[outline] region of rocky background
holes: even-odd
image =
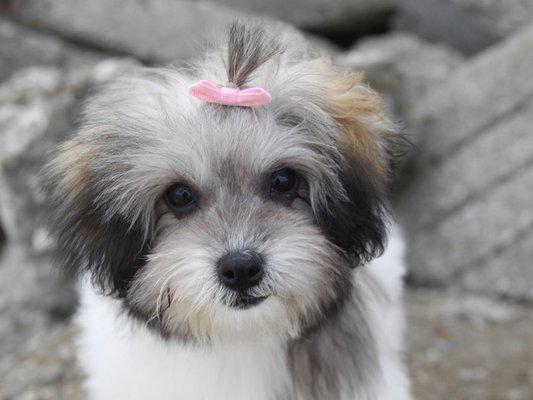
[[[76,366],[72,342],[75,331],[70,320],[77,301],[71,284],[53,271],[51,256],[53,242],[46,231],[46,203],[39,171],[51,149],[74,130],[80,103],[94,87],[138,64],[157,65],[173,62],[183,63],[195,55],[199,44],[216,36],[234,18],[258,16],[303,32],[315,46],[332,55],[335,62],[350,69],[365,70],[369,83],[385,95],[389,106],[414,146],[399,172],[395,201],[398,217],[408,235],[408,360],[417,399],[533,399],[533,0],[216,0],[0,0],[0,399],[83,399],[82,374]]]

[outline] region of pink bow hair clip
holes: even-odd
[[[189,90],[189,94],[206,102],[230,106],[253,107],[264,105],[270,103],[271,97],[267,91],[260,87],[253,87],[244,89],[225,87],[220,87],[206,80],[202,80],[190,86]]]

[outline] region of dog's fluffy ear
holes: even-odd
[[[89,272],[93,282],[106,293],[119,297],[124,297],[131,281],[137,271],[145,262],[145,256],[150,242],[140,222],[128,221],[126,217],[118,214],[108,215],[110,205],[105,203],[103,193],[105,189],[105,178],[94,166],[99,152],[104,151],[104,146],[95,140],[79,137],[75,137],[61,146],[56,156],[48,166],[46,172],[53,211],[51,225],[58,242],[58,258],[67,274],[78,275]]]
[[[340,73],[327,66],[327,72],[322,89],[322,97],[328,112],[336,122],[337,128],[333,134],[337,142],[342,156],[339,162],[339,177],[346,195],[344,199],[330,198],[318,217],[319,222],[331,240],[354,257],[357,265],[369,261],[383,252],[386,235],[386,200],[390,177],[390,160],[388,148],[390,139],[393,135],[395,127],[385,116],[381,99],[378,95],[363,83],[361,74],[347,73]]]

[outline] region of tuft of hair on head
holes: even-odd
[[[229,31],[227,69],[228,81],[229,85],[236,87],[242,87],[250,80],[256,70],[268,61],[277,55],[283,52],[282,46],[268,35],[262,26],[258,25],[253,26],[241,24],[237,22],[231,25]]]

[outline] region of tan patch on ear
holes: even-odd
[[[329,72],[324,83],[324,96],[327,101],[330,113],[339,124],[340,129],[336,134],[342,150],[348,160],[358,160],[360,165],[365,171],[370,184],[378,188],[382,187],[389,179],[389,170],[385,152],[380,146],[386,140],[386,136],[392,125],[384,115],[383,104],[380,96],[362,82],[363,73],[338,73],[329,67]]]
[[[81,141],[76,139],[72,139],[61,146],[51,164],[51,168],[55,175],[61,177],[58,186],[63,191],[62,194],[68,196],[70,200],[75,199],[83,190],[89,186],[92,179],[92,174],[89,169],[90,160],[98,153],[98,147],[94,144]]]

